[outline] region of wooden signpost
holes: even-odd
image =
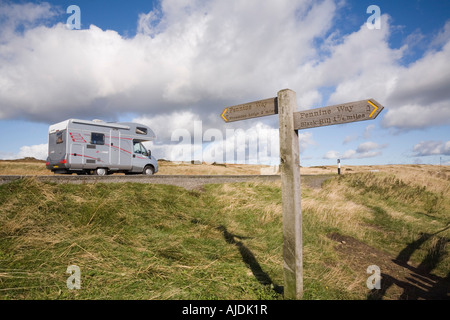
[[[384,108],[379,103],[372,99],[358,101],[297,112],[296,93],[289,89],[278,91],[277,97],[257,101],[225,108],[220,116],[226,122],[242,120],[269,115],[279,114],[280,164],[282,193],[283,227],[283,258],[284,280],[284,295],[286,299],[301,299],[303,295],[303,280],[302,225],[299,147],[298,130],[331,125],[375,119]]]

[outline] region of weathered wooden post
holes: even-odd
[[[282,196],[283,226],[283,258],[284,280],[284,296],[288,299],[301,299],[303,295],[303,270],[302,247],[302,224],[301,201],[299,150],[298,130],[294,130],[294,114],[297,110],[296,93],[288,89],[278,91],[279,134],[280,142],[280,163]]]

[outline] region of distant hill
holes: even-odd
[[[45,163],[45,160],[40,160],[33,157],[27,157],[20,159],[2,160],[0,161],[11,162],[20,162],[37,163]]]

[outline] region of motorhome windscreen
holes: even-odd
[[[134,153],[139,154],[141,154],[145,156],[148,156],[148,152],[144,146],[139,142],[135,140],[134,139],[134,144],[133,148]]]

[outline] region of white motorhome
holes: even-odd
[[[113,173],[138,174],[152,175],[158,171],[157,159],[151,155],[151,151],[145,148],[142,142],[156,139],[155,133],[148,126],[129,122],[118,123],[95,120],[91,121],[74,119],[69,119],[49,126],[48,156],[46,165],[48,169],[55,173],[72,174],[70,173],[83,174],[105,175]]]

